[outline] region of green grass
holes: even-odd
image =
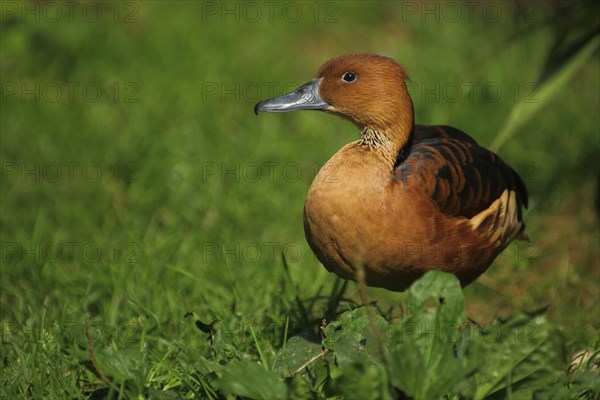
[[[568,359],[580,351],[598,349],[600,286],[598,203],[600,134],[598,53],[578,64],[576,72],[549,97],[536,86],[555,42],[581,24],[554,26],[550,7],[538,2],[530,18],[516,23],[512,3],[490,3],[504,12],[497,21],[482,17],[481,9],[454,22],[451,14],[414,14],[406,6],[421,3],[292,3],[303,12],[296,22],[289,22],[294,14],[281,14],[286,3],[277,3],[271,22],[266,8],[256,23],[244,3],[230,3],[234,14],[220,15],[224,3],[147,1],[104,5],[98,23],[81,16],[85,3],[76,5],[72,21],[62,5],[63,17],[55,23],[45,3],[4,2],[0,46],[2,93],[0,124],[2,161],[0,320],[2,326],[0,390],[2,398],[81,398],[108,393],[109,385],[97,375],[100,369],[120,391],[122,397],[177,398],[234,396],[271,397],[282,393],[280,377],[292,375],[283,385],[299,396],[308,372],[313,378],[312,396],[330,396],[346,393],[339,383],[353,380],[329,364],[313,363],[302,372],[282,371],[278,365],[286,346],[296,346],[298,367],[321,351],[319,325],[362,303],[357,284],[349,283],[342,297],[340,282],[319,264],[304,241],[301,207],[315,171],[342,145],[357,138],[358,132],[347,122],[318,112],[254,116],[253,103],[308,81],[326,59],[349,52],[370,52],[391,56],[405,65],[411,76],[417,122],[447,124],[463,129],[488,147],[498,138],[514,110],[526,100],[543,100],[543,106],[521,122],[497,152],[524,176],[532,202],[525,216],[531,243],[512,245],[479,280],[464,290],[466,316],[483,326],[523,310],[530,312],[547,307],[547,318],[565,339]],[[406,313],[407,295],[369,288],[369,296],[388,322],[400,322]],[[240,388],[235,376],[266,383],[256,388]],[[99,367],[91,366],[85,320],[90,319],[91,350]],[[598,16],[598,7],[590,3],[582,14]],[[311,340],[298,347],[298,335]],[[498,97],[482,88],[502,90]]]

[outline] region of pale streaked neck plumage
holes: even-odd
[[[366,147],[370,150],[379,152],[383,155],[387,163],[396,166],[399,160],[402,161],[407,157],[413,142],[414,131],[414,111],[402,118],[398,118],[399,123],[392,127],[386,128],[381,128],[367,125],[361,128],[361,137],[359,144]],[[410,102],[412,112],[412,102]]]

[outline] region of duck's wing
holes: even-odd
[[[416,185],[423,189],[444,215],[455,217],[464,217],[470,219],[475,229],[482,230],[495,230],[499,224],[511,225],[505,229],[516,230],[513,235],[520,233],[524,227],[522,220],[522,208],[527,207],[528,195],[526,188],[520,176],[494,153],[480,146],[470,137],[457,129],[446,127],[426,127],[415,131],[415,138],[408,157],[395,168],[395,179],[405,185]]]

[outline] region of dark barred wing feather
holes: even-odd
[[[446,126],[428,126],[416,125],[412,147],[408,156],[395,170],[395,178],[405,183],[414,180],[411,184],[422,184],[442,212],[447,215],[471,218],[489,207],[507,189],[515,192],[518,205],[518,219],[521,220],[521,207],[527,207],[528,193],[520,176],[494,153],[480,146],[468,135],[454,128]]]

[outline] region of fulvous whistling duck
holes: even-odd
[[[528,195],[525,185],[517,173],[494,153],[480,146],[473,138],[457,129],[447,126],[414,125],[413,105],[405,81],[408,77],[403,67],[392,59],[378,55],[352,54],[330,60],[321,67],[315,79],[288,94],[256,103],[255,112],[285,112],[297,110],[320,110],[348,119],[360,129],[361,138],[344,146],[327,162],[316,176],[308,192],[304,210],[304,227],[307,240],[317,257],[327,269],[343,278],[356,280],[357,267],[362,266],[367,285],[401,291],[428,270],[435,269],[454,273],[464,286],[469,284],[487,269],[499,253],[516,238],[526,239],[521,207],[527,207]]]

